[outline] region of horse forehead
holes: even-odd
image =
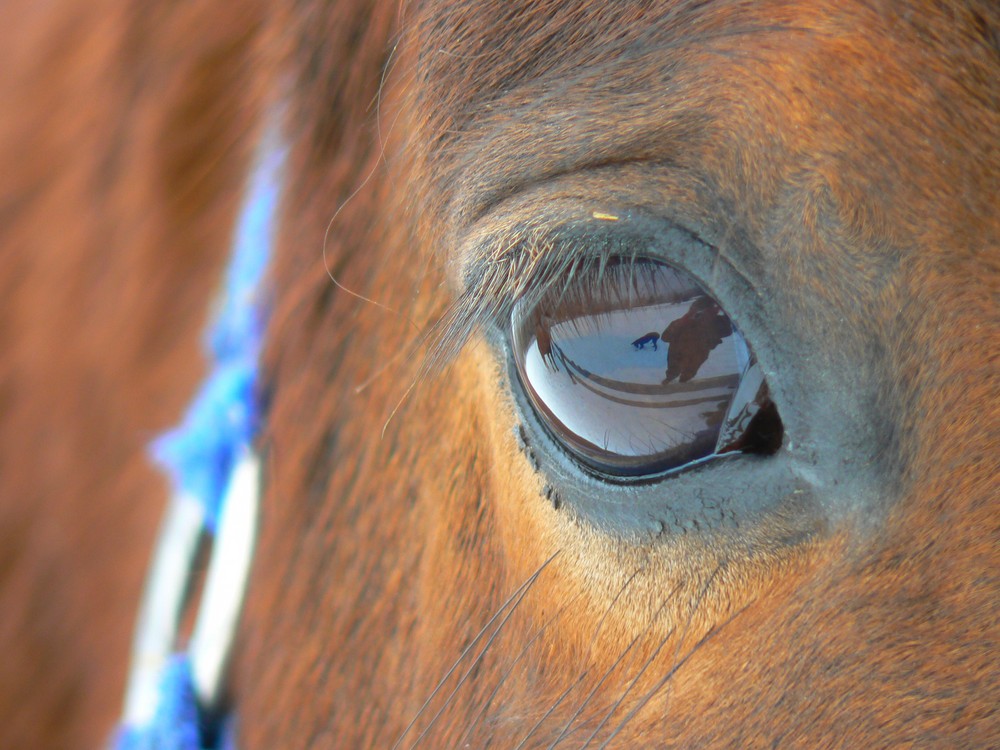
[[[974,187],[990,183],[989,137],[983,131],[996,133],[995,107],[989,107],[991,42],[980,15],[907,4],[743,4],[720,2],[605,7],[588,2],[561,5],[434,3],[415,13],[397,51],[403,69],[420,71],[405,81],[417,115],[406,128],[429,209],[442,208],[436,219],[457,232],[511,192],[511,186],[552,179],[573,170],[630,161],[670,164],[676,174],[691,171],[690,183],[670,186],[675,193],[700,192],[692,198],[703,203],[708,192],[722,205],[763,223],[766,214],[789,229],[787,211],[820,210],[825,221],[849,223],[848,231],[877,229],[890,236],[949,230],[928,220],[944,200],[972,220],[989,212],[989,198]],[[966,146],[945,159],[927,143],[941,143],[943,133]],[[929,174],[939,176],[933,191]]]

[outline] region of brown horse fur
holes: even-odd
[[[986,747],[1000,745],[997,550],[1000,395],[1000,19],[995,2],[414,2],[124,4],[106,0],[88,6],[5,4],[0,126],[2,327],[0,454],[0,746],[94,748],[109,734],[122,692],[129,628],[165,487],[144,462],[143,441],[176,418],[201,369],[195,343],[222,258],[249,152],[268,96],[284,91],[291,160],[273,278],[274,314],[266,356],[268,422],[261,443],[267,469],[261,535],[231,690],[241,748],[392,747],[503,747],[591,746]],[[790,493],[764,503],[717,468],[653,485],[661,507],[684,488],[760,508],[735,524],[621,527],[590,515],[563,481],[513,399],[502,336],[486,335],[543,269],[586,252],[589,235],[675,225],[701,240],[759,353],[787,430],[782,452],[739,467],[815,463]],[[592,480],[577,494],[605,508],[618,491]]]

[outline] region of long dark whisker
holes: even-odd
[[[590,692],[581,703],[562,729],[560,733],[546,750],[552,750],[568,733],[573,723],[580,715],[606,680],[620,664],[645,632],[645,630],[636,635],[628,646],[608,669]],[[642,569],[637,569],[622,586],[614,598],[599,622],[591,642],[591,651],[595,644],[606,619],[624,592]]]
[[[556,739],[548,746],[547,750],[551,750],[557,746],[567,735],[571,726],[590,702],[596,693],[608,678],[617,668],[646,631],[644,630],[634,637],[627,648],[623,651],[615,661],[605,672],[592,690],[588,694],[574,713],[563,727]]]
[[[621,597],[634,580],[639,573],[645,570],[645,568],[637,568],[622,585],[598,623],[593,636],[592,637],[590,646],[592,651],[595,644],[607,618]]]
[[[725,562],[720,562],[706,580],[701,589],[689,614],[679,640],[676,647],[672,665],[668,674],[675,672],[678,665],[678,659],[682,647],[685,641],[695,614],[699,609],[712,584],[719,573],[725,566]]]
[[[594,740],[596,736],[618,709],[648,668],[656,658],[663,647],[674,633],[674,629],[671,629],[660,642],[650,657],[648,657],[639,671],[629,683],[624,691],[605,715],[586,741],[581,747],[581,750],[585,750]]]
[[[655,660],[659,653],[676,631],[672,627],[661,640],[654,651],[646,660],[638,672],[629,683],[624,691],[611,707],[587,739],[581,749],[583,750],[593,742],[597,735],[618,709],[648,668]],[[680,589],[684,582],[682,581],[677,584],[664,600],[643,631],[642,635],[648,632],[671,599]]]
[[[487,640],[486,644],[463,674],[456,685],[446,698],[444,703],[411,746],[410,750],[417,747],[444,712],[451,704],[457,694],[500,634],[511,617],[524,599],[531,587],[529,583],[517,598],[502,619],[494,631]],[[532,583],[540,572],[541,568],[535,574]]]
[[[589,673],[585,670],[556,700],[532,727],[515,748],[514,750],[521,750],[530,737],[538,730],[545,721],[586,676]]]
[[[714,570],[702,586],[687,618],[676,647],[671,667],[663,678],[657,682],[652,691],[648,692],[640,701],[640,705],[645,705],[651,699],[653,694],[661,688],[679,668],[678,657],[694,617],[717,574],[722,568],[721,563]],[[613,736],[618,734],[625,725],[637,712],[637,708],[634,707],[619,724],[608,738],[602,743],[601,748],[605,747]],[[657,654],[664,644],[662,642],[657,649]]]
[[[535,582],[541,573],[555,558],[559,554],[558,550],[551,556],[508,597],[463,651],[441,679],[392,747],[392,750],[396,750],[430,704],[464,659],[476,646],[485,633],[493,624],[515,600],[519,601],[522,596]]]
[[[500,678],[496,685],[471,721],[469,726],[457,743],[456,747],[463,747],[465,742],[479,723],[501,688],[518,664],[526,655],[534,643],[552,623],[562,615],[580,595],[579,591],[540,627],[535,632]]]
[[[597,750],[604,750],[608,745],[647,703],[652,699],[655,694],[661,690],[694,653],[704,645],[747,609],[750,605],[748,604],[729,617],[719,625],[713,628],[695,644],[693,648],[680,661],[676,662],[673,668],[659,680],[624,718],[610,735]]]

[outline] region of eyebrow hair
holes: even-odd
[[[539,69],[534,64],[551,56],[538,50],[526,54],[520,67],[512,70],[510,60],[477,49],[475,54],[426,55],[424,77],[439,84],[425,92],[424,108],[432,114],[422,123],[435,134],[430,142],[438,144],[426,163],[433,164],[435,190],[451,195],[447,208],[453,219],[468,227],[508,197],[515,186],[524,186],[611,163],[645,160],[654,143],[660,160],[680,150],[689,139],[700,135],[718,110],[705,104],[690,78],[707,67],[739,61],[750,53],[733,45],[748,37],[807,35],[814,30],[771,19],[760,19],[753,10],[719,28],[704,2],[685,2],[658,14],[639,34],[626,38],[605,35],[608,27],[593,28],[594,46],[582,62],[572,57]],[[457,38],[449,25],[434,28],[433,50],[441,50],[469,43],[473,39]],[[501,50],[511,30],[501,27],[490,32]],[[613,127],[601,118],[609,112],[615,101]],[[504,71],[504,86],[496,86],[496,70]],[[636,115],[657,105],[656,117]],[[716,84],[720,79],[709,71],[708,80]],[[714,5],[740,5],[723,0]]]

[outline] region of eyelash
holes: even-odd
[[[454,311],[453,325],[460,330],[470,330],[477,325],[499,321],[508,317],[515,304],[524,299],[537,300],[550,293],[552,286],[561,281],[568,290],[581,276],[586,277],[594,267],[598,268],[598,277],[584,292],[598,295],[607,287],[603,274],[612,263],[612,259],[627,260],[630,268],[640,256],[636,253],[622,253],[621,248],[605,247],[601,253],[574,243],[557,251],[553,243],[536,241],[500,249],[494,257],[470,264],[471,271],[466,274],[466,290],[460,298]]]

